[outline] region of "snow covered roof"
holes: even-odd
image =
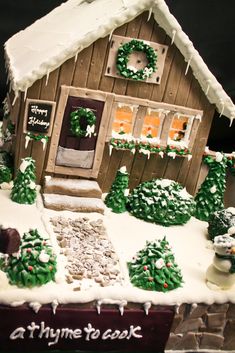
[[[17,96],[19,91],[26,92],[29,87],[37,80],[48,74],[61,65],[68,59],[74,56],[98,39],[106,36],[111,33],[116,28],[130,21],[144,11],[148,10],[153,13],[156,21],[166,32],[169,35],[184,57],[186,62],[186,72],[189,65],[192,69],[194,75],[211,104],[215,104],[219,112],[227,117],[232,121],[235,116],[235,106],[215,77],[210,71],[188,37],[183,31],[177,20],[170,12],[164,0],[97,0],[93,1],[79,0],[68,0],[45,16],[34,23],[24,30],[19,32],[9,39],[5,44],[6,62],[11,86]]]

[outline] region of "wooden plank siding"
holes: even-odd
[[[166,57],[165,65],[160,85],[104,76],[111,41],[109,36],[100,39],[81,51],[77,56],[66,61],[62,66],[51,73],[46,86],[46,77],[36,82],[29,90],[27,96],[29,98],[50,100],[58,102],[60,94],[61,85],[92,89],[114,94],[134,97],[157,102],[163,102],[205,111],[198,129],[196,138],[197,142],[193,151],[193,157],[190,162],[186,157],[177,157],[173,160],[170,156],[162,158],[156,154],[151,154],[149,160],[145,154],[134,154],[129,151],[113,150],[110,156],[108,144],[105,145],[102,162],[97,180],[104,193],[108,191],[119,167],[126,165],[127,169],[130,174],[130,185],[132,189],[139,183],[157,177],[165,177],[174,179],[185,185],[190,193],[195,191],[199,174],[202,153],[205,146],[213,115],[214,107],[209,104],[190,69],[185,76],[187,64],[175,45],[171,45],[171,40],[155,21],[152,15],[148,21],[149,12],[145,12],[130,22],[116,29],[113,34],[153,41],[169,46]],[[21,136],[17,143],[18,152],[17,161],[24,156],[31,155],[36,159],[38,181],[42,179],[48,152],[49,142],[46,150],[42,153],[42,144],[38,142],[30,143],[28,149],[24,149],[23,122],[23,117],[25,105],[21,97],[20,114],[21,118],[18,127],[18,132]]]

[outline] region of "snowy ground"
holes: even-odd
[[[117,302],[123,303],[130,302],[177,305],[184,303],[198,303],[202,302],[210,304],[214,303],[235,302],[235,288],[227,291],[213,291],[206,286],[205,275],[207,267],[211,264],[214,253],[207,239],[207,223],[199,221],[193,218],[184,226],[164,227],[142,221],[135,218],[127,213],[115,214],[107,209],[104,216],[96,213],[92,214],[85,214],[92,219],[102,218],[109,237],[119,257],[124,278],[124,283],[109,287],[92,286],[86,283],[82,286],[80,291],[72,290],[76,287],[76,283],[70,284],[65,283],[65,273],[64,268],[66,259],[60,254],[60,250],[49,222],[50,217],[61,216],[74,219],[85,215],[65,211],[60,212],[44,209],[40,195],[35,205],[20,205],[9,200],[9,190],[0,190],[0,223],[4,228],[9,227],[17,228],[21,235],[31,228],[37,228],[42,235],[49,236],[58,256],[58,272],[55,283],[49,283],[39,288],[27,289],[21,289],[8,284],[5,274],[0,271],[0,303],[15,305],[19,305],[24,302],[49,303],[53,302],[64,303],[81,303],[97,300],[108,303]],[[167,293],[152,292],[135,288],[130,284],[127,271],[126,262],[131,260],[135,253],[143,247],[147,240],[153,240],[164,236],[166,237],[172,247],[177,262],[182,271],[184,282],[182,287]]]

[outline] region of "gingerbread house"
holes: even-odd
[[[103,192],[108,191],[118,169],[125,164],[130,175],[130,189],[143,181],[158,177],[173,179],[184,185],[191,194],[195,193],[206,172],[200,168],[215,109],[232,121],[235,115],[235,106],[206,65],[198,52],[171,13],[164,0],[99,0],[93,1],[69,0],[24,30],[18,33],[8,40],[5,45],[6,64],[9,78],[9,91],[7,102],[10,113],[9,118],[15,127],[11,147],[17,168],[22,158],[29,156],[36,160],[37,181],[42,182],[43,178],[49,175],[53,177],[93,179],[98,182]]]

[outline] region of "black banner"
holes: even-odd
[[[158,307],[150,309],[148,315],[141,309],[126,308],[122,316],[118,309],[110,308],[101,308],[100,314],[98,314],[96,308],[79,308],[74,305],[59,305],[54,315],[50,306],[42,306],[36,315],[28,306],[24,305],[20,307],[10,307],[0,306],[0,313],[2,320],[0,320],[0,352],[33,352],[38,351],[49,352],[55,350],[73,351],[74,350],[102,352],[104,351],[133,352],[164,352],[164,348],[169,335],[170,329],[174,315],[174,311],[172,307]]]
[[[46,133],[48,132],[51,122],[52,108],[52,104],[40,102],[29,102],[28,107],[27,118],[26,127],[27,131],[31,132]]]

